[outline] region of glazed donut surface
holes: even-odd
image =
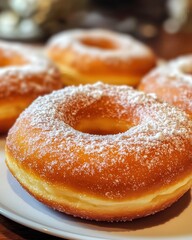
[[[39,54],[35,53],[32,49],[13,43],[0,42],[0,132],[6,132],[12,125],[21,112],[37,97],[58,89],[62,87],[62,84],[59,72],[53,64],[48,60],[44,57]]]
[[[155,93],[159,99],[163,100],[180,108],[186,112],[192,117],[192,55],[186,55],[188,56],[183,56],[173,60],[166,64],[155,69],[146,76],[141,82],[139,86],[139,89],[145,92],[150,93]]]
[[[73,30],[60,33],[52,37],[48,43],[47,50],[48,55],[57,65],[63,76],[63,83],[66,85],[76,85],[80,84],[93,83],[99,80],[106,83],[119,85],[126,84],[135,86],[148,71],[156,65],[156,58],[153,52],[148,47],[129,36],[122,34],[100,29],[95,29],[93,30]]]
[[[192,184],[192,138],[192,122],[185,113],[165,103],[159,103],[153,96],[142,93],[125,86],[113,86],[100,83],[75,87],[68,87],[37,99],[23,112],[9,132],[6,142],[6,163],[11,172],[24,188],[37,199],[47,205],[62,212],[87,219],[106,221],[124,221],[152,214],[169,206],[189,190]]]

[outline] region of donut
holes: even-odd
[[[57,34],[50,39],[47,45],[47,54],[56,64],[62,73],[64,85],[77,85],[97,82],[98,80],[109,84],[123,85],[124,84],[134,86],[138,85],[141,78],[156,65],[156,58],[151,49],[131,37],[124,34],[116,33],[108,30],[98,29],[91,30],[70,30]]]
[[[59,211],[81,218],[100,221],[126,221],[152,214],[168,207],[192,187],[192,122],[186,113],[166,103],[158,102],[154,97],[135,90],[127,86],[118,86],[99,83],[67,87],[37,99],[23,112],[9,132],[6,141],[6,163],[12,174],[25,189],[38,200],[50,207]]]
[[[15,43],[11,43],[0,41],[0,133],[6,132],[12,126],[16,119],[19,115],[37,96],[49,93],[54,90],[57,90],[62,87],[61,77],[59,72],[53,64],[46,58],[37,53],[32,49]]]
[[[165,101],[171,104],[180,108],[186,112],[192,117],[192,55],[186,55],[172,60],[165,64],[153,70],[148,74],[144,77],[139,85],[138,89],[149,93],[155,93],[160,100]]]

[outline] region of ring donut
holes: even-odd
[[[21,112],[37,97],[58,89],[62,87],[62,84],[59,72],[53,65],[50,61],[31,50],[23,46],[16,44],[12,43],[0,42],[0,132],[6,132],[12,125]]]
[[[24,188],[37,199],[47,205],[62,212],[83,218],[104,221],[124,221],[152,214],[169,206],[189,190],[192,184],[192,163],[191,159],[192,153],[192,122],[184,112],[165,103],[161,103],[151,96],[124,86],[114,86],[97,83],[93,85],[72,86],[37,99],[23,112],[9,132],[6,142],[6,163],[11,172]]]
[[[192,55],[186,55],[188,56],[183,56],[173,60],[166,64],[155,69],[146,76],[141,82],[139,86],[139,89],[145,92],[150,93],[155,93],[159,99],[163,100],[180,108],[185,111],[192,117]]]
[[[100,29],[95,29],[93,30],[71,30],[60,33],[52,37],[47,46],[47,54],[56,64],[62,73],[64,85],[76,85],[80,84],[93,83],[99,80],[106,83],[120,85],[124,84],[136,86],[144,75],[156,65],[156,58],[153,52],[148,47],[129,36],[122,34]]]

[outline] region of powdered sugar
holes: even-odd
[[[76,87],[68,87],[43,97],[39,97],[30,107],[21,114],[15,125],[10,131],[6,143],[16,159],[28,165],[34,171],[44,178],[68,184],[75,188],[79,186],[94,194],[94,191],[99,191],[108,198],[121,197],[125,196],[128,191],[133,191],[151,186],[158,180],[162,185],[166,185],[176,175],[183,171],[181,164],[182,161],[189,161],[189,153],[192,157],[192,123],[185,114],[181,111],[164,103],[157,102],[155,98],[149,96],[125,86],[111,86],[100,83]],[[91,118],[92,113],[96,117],[130,121],[134,122],[133,126],[124,133],[105,135],[96,135],[84,133],[74,129],[77,123],[83,118]],[[18,136],[22,137],[22,145],[18,143]],[[36,168],[36,161],[42,161],[45,163],[39,164]]]
[[[50,92],[53,88],[54,85],[59,87],[54,87],[54,89],[58,89],[61,84],[59,81],[59,76],[58,72],[51,62],[40,54],[29,48],[16,44],[7,43],[0,41],[0,61],[5,61],[9,64],[2,67],[0,65],[0,97],[5,97],[10,95],[14,93],[18,94],[35,93],[33,92],[40,94]]]
[[[109,60],[113,57],[122,60],[126,60],[132,58],[137,58],[141,57],[141,58],[152,55],[150,49],[143,44],[134,39],[130,36],[123,34],[118,33],[118,34],[108,30],[98,29],[92,30],[71,30],[59,33],[51,38],[48,44],[48,47],[53,47],[55,46],[61,49],[65,49],[71,47],[78,53],[83,54],[88,54],[93,57],[103,58]],[[105,40],[109,42],[114,43],[115,47],[111,49],[105,49],[95,46],[90,46],[82,43],[81,40],[85,39],[91,39],[95,41],[100,41]],[[114,59],[111,60],[114,62]]]
[[[180,57],[165,64],[159,67],[151,72],[151,76],[156,74],[159,73],[159,79],[158,77],[159,84],[164,84],[166,80],[166,78],[169,78],[170,79],[170,83],[171,85],[179,87],[185,84],[190,85],[188,86],[192,87],[192,56],[192,55],[191,55]]]
[[[192,55],[187,55],[189,56],[184,56],[171,61],[155,69],[144,78],[141,82],[140,89],[146,92],[152,92],[156,93],[159,99],[166,101],[174,105],[179,107],[184,110],[188,113],[192,115]]]

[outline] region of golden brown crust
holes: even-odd
[[[86,218],[98,220],[125,220],[144,216],[163,209],[171,204],[190,188],[192,183],[192,164],[191,160],[192,152],[191,138],[192,134],[192,122],[185,113],[164,103],[160,103],[152,97],[127,87],[110,86],[99,83],[92,85],[87,85],[76,87],[69,87],[38,99],[22,114],[9,132],[6,142],[6,161],[9,168],[18,181],[32,194],[39,200],[60,211]],[[108,135],[97,135],[104,132]],[[97,126],[93,127],[90,122]],[[119,128],[120,133],[116,133]]]
[[[17,160],[12,158],[8,149],[6,149],[6,162],[9,169],[24,188],[34,197],[41,202],[52,208],[65,213],[87,219],[101,221],[123,221],[130,220],[153,214],[165,209],[178,200],[192,185],[192,179],[189,172],[186,171],[186,176],[185,176],[167,188],[152,189],[151,194],[143,193],[141,198],[136,196],[132,198],[129,195],[128,199],[118,199],[111,201],[103,198],[103,199],[96,195],[90,195],[79,190],[75,189],[71,189],[47,180],[45,181],[29,171],[28,169],[24,169],[23,166],[18,164]],[[35,188],[30,187],[35,185]]]
[[[0,42],[0,132],[6,132],[12,125],[21,112],[36,98],[47,93],[49,93],[62,87],[61,78],[59,72],[53,64],[49,60],[27,48],[20,45],[7,43],[5,42]]]
[[[107,31],[95,29],[95,30],[82,31],[78,30],[70,31],[54,36],[49,43],[47,48],[48,56],[56,63],[63,75],[63,80],[66,85],[78,84],[93,83],[99,80],[111,84],[117,83],[119,85],[124,84],[133,85],[137,85],[141,78],[143,76],[156,65],[156,58],[154,54],[150,49],[128,36]],[[70,78],[71,82],[68,81],[64,78]]]
[[[191,76],[192,70],[192,55],[180,57],[169,62],[164,65],[159,67],[155,69],[144,78],[139,85],[138,89],[148,93],[155,93],[160,100],[165,101],[171,104],[180,108],[186,112],[192,117],[192,74]]]

